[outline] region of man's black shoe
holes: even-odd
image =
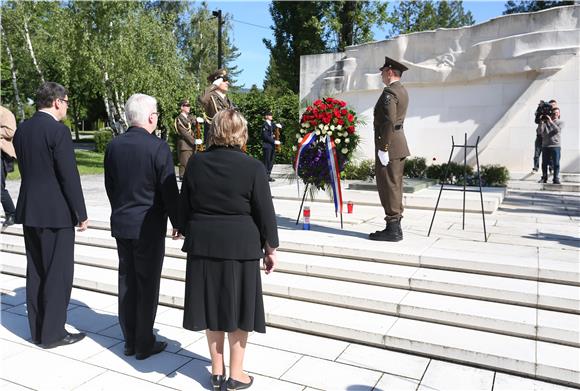
[[[269,179],[269,182],[275,182],[275,179],[271,177],[269,177],[268,181]]]
[[[141,352],[136,353],[136,359],[138,360],[142,360],[146,359],[152,355],[158,354],[159,353],[166,349],[168,343],[160,341],[156,341],[150,351],[145,353]]]
[[[72,333],[68,333],[65,337],[60,340],[47,344],[41,344],[40,346],[44,349],[50,349],[55,348],[61,346],[70,345],[80,341],[81,340],[85,337],[85,333],[78,333],[74,334]]]
[[[560,185],[561,183],[559,179],[557,178],[556,177],[553,181],[553,184],[557,184]]]
[[[12,214],[8,214],[10,215],[6,215],[5,220],[2,226],[3,229],[7,227],[15,224],[15,216]]]
[[[124,355],[126,356],[130,356],[135,355],[135,346],[131,344],[125,343],[124,346]]]

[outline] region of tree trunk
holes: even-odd
[[[112,111],[113,106],[109,99],[108,92],[108,88],[107,86],[109,78],[108,79],[108,74],[105,70],[104,74],[103,81],[104,90],[103,88],[103,100],[106,111],[109,124],[115,135],[119,135],[120,133],[117,125],[115,119],[114,114]]]
[[[120,133],[124,133],[127,129],[127,123],[126,119],[123,105],[121,104],[118,92],[116,88],[114,88],[114,100],[116,111],[118,115],[118,122],[120,129]]]
[[[19,92],[17,84],[17,73],[14,64],[13,56],[8,43],[6,34],[5,34],[2,26],[0,23],[0,37],[4,40],[9,61],[12,79],[12,84],[13,86],[16,105],[21,122],[24,121],[25,117],[23,106],[19,96]]]
[[[45,81],[45,79],[36,59],[35,53],[32,44],[30,37],[27,20],[25,17],[24,22],[24,24],[25,36],[29,52],[36,70],[43,84]]]

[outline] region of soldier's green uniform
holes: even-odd
[[[182,111],[175,119],[174,126],[178,137],[176,145],[179,159],[179,176],[183,177],[188,160],[196,150],[195,139],[192,130],[192,120],[194,120],[191,115],[189,115]],[[188,100],[185,99],[180,102],[180,107],[187,106],[191,106]]]
[[[218,88],[213,82],[220,78],[225,82],[228,82],[227,71],[223,69],[219,69],[208,76],[208,81],[211,83],[206,89],[203,95],[199,96],[199,101],[204,110],[204,145],[209,133],[212,121],[216,113],[222,110],[236,107],[226,95],[225,92],[220,92]]]
[[[378,231],[370,235],[371,240],[398,241],[402,239],[402,231],[400,225],[404,207],[402,202],[404,163],[406,157],[410,155],[403,127],[409,101],[407,91],[400,81],[396,80],[385,87],[374,108],[375,162],[375,171],[377,186],[381,203],[384,209],[387,226],[384,231]],[[385,65],[381,67],[381,71],[391,68],[402,72],[408,69],[405,66],[387,57],[385,57]],[[379,151],[387,152],[389,161],[386,167],[382,164],[378,156]]]

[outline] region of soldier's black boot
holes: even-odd
[[[369,240],[382,241],[397,242],[403,239],[402,227],[401,229],[400,219],[398,220],[394,220],[387,222],[386,228],[382,231],[378,231],[369,235]]]

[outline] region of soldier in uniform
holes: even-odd
[[[271,183],[275,181],[271,176],[271,174],[275,158],[275,143],[274,128],[275,126],[272,121],[273,117],[271,111],[266,111],[264,114],[264,122],[262,130],[263,161],[265,167],[268,174],[268,179]]]
[[[229,88],[229,81],[226,69],[218,69],[218,70],[209,75],[207,79],[210,84],[206,89],[203,95],[199,97],[199,101],[204,110],[204,144],[206,144],[207,136],[210,129],[212,120],[216,113],[222,110],[236,107],[226,95]]]
[[[180,102],[180,114],[176,117],[174,125],[178,136],[177,145],[177,149],[179,161],[179,177],[182,178],[189,159],[194,152],[196,148],[194,136],[192,130],[190,111],[191,108],[189,100],[185,99]]]
[[[410,155],[405,136],[403,126],[408,104],[408,95],[406,89],[400,82],[401,74],[409,68],[392,59],[385,57],[385,63],[380,69],[383,82],[386,85],[374,108],[375,160],[375,170],[377,186],[381,203],[385,211],[386,229],[369,234],[371,240],[396,242],[403,239],[403,235],[400,222],[403,212],[403,206],[402,202],[404,163],[406,157]]]

